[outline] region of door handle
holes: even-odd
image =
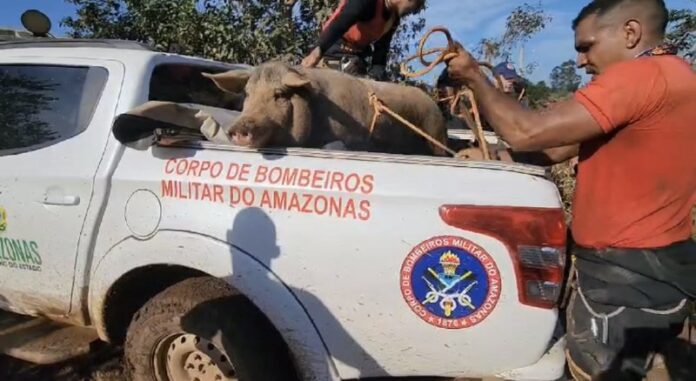
[[[46,205],[51,205],[72,206],[79,205],[80,201],[80,197],[72,195],[60,195],[46,194],[42,202]]]

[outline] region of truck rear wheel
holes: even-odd
[[[284,342],[269,322],[246,297],[238,294],[225,282],[209,277],[200,277],[185,280],[170,287],[147,302],[134,316],[128,330],[125,345],[125,363],[129,378],[135,381],[272,381],[297,379]]]

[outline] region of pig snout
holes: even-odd
[[[254,132],[254,127],[253,123],[249,120],[242,120],[233,125],[228,134],[233,144],[241,146],[248,147],[252,146],[255,140],[253,130]]]
[[[228,135],[231,142],[235,145],[251,148],[263,148],[271,143],[274,133],[278,130],[273,123],[266,119],[246,118],[239,119],[229,130]]]

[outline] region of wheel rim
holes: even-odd
[[[158,381],[238,381],[235,369],[228,355],[211,342],[196,335],[182,333],[170,336],[160,341],[155,350],[154,361],[154,367],[156,375]]]

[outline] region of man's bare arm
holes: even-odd
[[[485,118],[493,128],[511,147],[515,151],[538,151],[544,149],[574,145],[603,134],[603,130],[583,105],[572,99],[558,103],[543,111],[535,111],[526,109],[513,99],[500,92],[492,86],[483,74],[467,83],[476,96],[477,102]]]
[[[552,108],[539,112],[526,109],[512,98],[498,91],[481,71],[478,63],[469,52],[459,46],[457,55],[448,61],[448,74],[453,81],[463,83],[469,86],[473,91],[485,117],[494,130],[516,151],[539,151],[544,149],[572,145],[586,141],[603,134],[603,130],[584,106],[573,99],[555,104]]]
[[[517,162],[541,166],[549,166],[564,162],[578,156],[579,149],[579,145],[570,145],[561,147],[551,148],[539,151],[527,152],[510,152],[511,157]]]

